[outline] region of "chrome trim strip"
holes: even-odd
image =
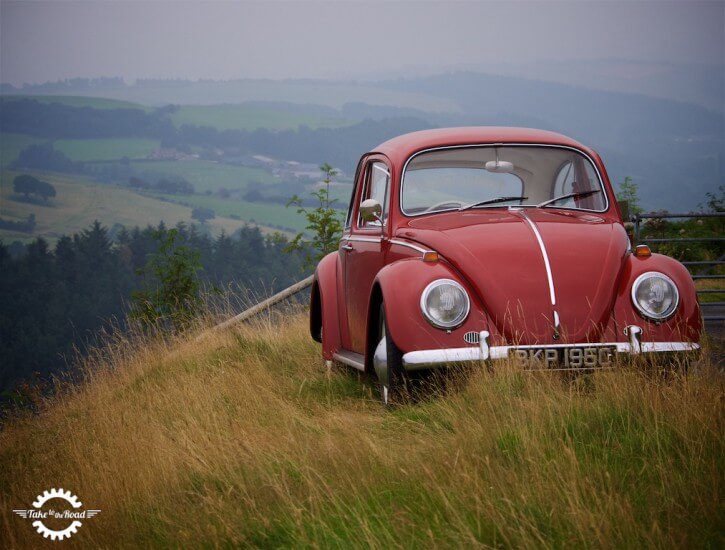
[[[554,284],[552,272],[548,255],[546,248],[540,233],[535,223],[528,217],[524,211],[517,210],[528,224],[534,233],[538,242],[541,253],[543,257],[546,269],[548,283],[550,291],[550,298],[552,306],[556,307],[556,300]],[[555,321],[558,320],[558,314],[555,314]]]
[[[344,240],[356,242],[368,242],[379,243],[382,241],[382,237],[375,237],[353,236],[343,236],[340,240]]]
[[[604,185],[602,176],[597,165],[592,158],[585,152],[578,148],[564,145],[533,143],[505,143],[493,142],[487,143],[444,146],[425,149],[412,154],[406,161],[402,169],[399,186],[399,204],[401,213],[407,217],[414,217],[442,212],[456,211],[454,209],[450,209],[412,214],[406,213],[403,207],[403,196],[404,180],[407,167],[411,160],[417,156],[428,152],[440,150],[485,147],[505,147],[509,146],[520,147],[544,147],[570,150],[582,155],[590,162],[598,176],[600,187],[604,193],[606,204],[604,210],[595,210],[575,208],[556,207],[565,210],[572,210],[582,212],[589,212],[604,213],[609,211],[610,203],[606,186]],[[521,205],[522,208],[536,208],[536,205]]]
[[[507,358],[510,350],[519,349],[561,348],[572,347],[601,347],[606,346],[615,347],[618,353],[637,354],[629,342],[613,342],[609,343],[594,343],[539,345],[505,346],[488,347],[487,345],[458,348],[422,350],[409,352],[403,355],[403,364],[406,370],[417,370],[440,366],[451,363],[466,362],[478,362],[488,360],[498,360]],[[700,349],[699,344],[684,342],[642,342],[641,347],[641,353],[664,352],[676,352],[695,351]]]
[[[429,249],[425,249],[419,246],[394,238],[389,241],[392,244],[396,244],[401,246],[410,248],[424,254],[427,252],[434,252]]]
[[[362,355],[351,352],[341,351],[343,352],[335,353],[333,355],[333,359],[339,362],[361,371],[365,371],[364,363],[364,359]],[[359,356],[359,360],[357,357],[354,356]]]

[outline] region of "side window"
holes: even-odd
[[[389,188],[390,182],[390,174],[385,164],[381,162],[374,162],[368,165],[365,180],[365,188],[361,198],[361,202],[371,198],[376,200],[381,204],[383,213],[382,214],[383,223],[386,223],[388,215]],[[358,227],[362,228],[371,227],[380,227],[380,222],[376,221],[363,222],[362,219],[358,218]]]

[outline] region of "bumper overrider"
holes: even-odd
[[[610,342],[573,344],[492,346],[488,345],[489,331],[483,331],[479,332],[479,345],[459,348],[421,350],[408,352],[403,355],[403,367],[409,371],[440,367],[450,364],[479,362],[493,360],[500,360],[509,358],[513,350],[560,349],[581,347],[607,349],[615,350],[617,354],[623,354],[636,355],[649,353],[688,352],[698,351],[700,347],[697,343],[683,342],[645,342],[641,340],[642,330],[640,326],[630,325],[625,330],[629,340],[625,342]],[[387,365],[379,364],[382,358],[376,355],[374,362],[376,370],[385,369]]]

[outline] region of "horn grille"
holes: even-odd
[[[472,332],[466,332],[463,337],[464,341],[470,344],[479,344],[480,342],[480,334],[477,332],[470,331]]]

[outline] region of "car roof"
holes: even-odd
[[[463,127],[432,129],[409,133],[391,139],[374,148],[373,152],[385,154],[394,164],[400,166],[413,154],[422,150],[439,147],[462,145],[497,143],[531,143],[553,145],[560,145],[577,148],[593,155],[597,155],[593,151],[569,137],[553,132],[528,128],[482,126],[480,127]]]

